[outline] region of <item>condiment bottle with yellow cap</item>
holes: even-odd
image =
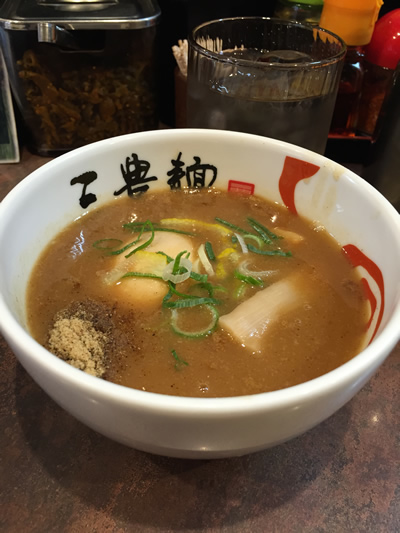
[[[323,0],[277,0],[274,12],[274,17],[289,20],[295,20],[302,23],[319,24],[321,14],[323,5]]]
[[[340,36],[345,42],[348,47],[344,65],[331,127],[331,133],[341,135],[354,136],[356,126],[359,101],[363,77],[363,68],[364,46],[370,42],[378,15],[383,2],[382,0],[325,0],[320,21],[320,26]]]

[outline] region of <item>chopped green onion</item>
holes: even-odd
[[[260,236],[263,242],[268,245],[272,244],[272,240],[264,230],[260,227],[252,222],[251,219],[248,219],[249,223],[257,233],[259,233]]]
[[[141,238],[144,231],[144,226],[142,226],[138,238],[133,241],[129,243],[122,248],[118,250],[112,251],[109,252],[110,255],[118,255],[125,252],[125,251],[129,249],[140,241]],[[148,241],[141,245],[131,252],[125,257],[128,257],[137,251],[146,247],[151,243],[154,238],[154,231],[152,231],[152,235]],[[151,226],[149,227],[153,228],[152,223],[148,220],[145,224]]]
[[[178,283],[181,283],[185,281],[190,278],[192,268],[192,264],[188,257],[184,255],[188,252],[184,251],[178,254],[175,259],[167,264],[164,269],[162,275],[162,279],[173,283],[173,286]]]
[[[188,297],[184,297],[184,298],[172,301],[166,301],[164,297],[163,307],[172,309],[187,308],[205,304],[212,304],[217,305],[221,303],[220,301],[214,298],[204,297]]]
[[[258,243],[259,248],[262,248],[264,241],[258,235],[254,235],[249,233],[249,234],[244,235],[243,237],[245,241],[251,239]]]
[[[188,364],[186,361],[179,357],[176,351],[177,350],[172,349],[171,352],[176,362],[174,366],[176,370],[178,370],[183,366],[181,365],[188,366]]]
[[[95,241],[92,246],[97,249],[100,250],[111,250],[116,247],[120,245],[123,241],[119,239],[111,238],[106,238]],[[112,246],[100,246],[101,242],[102,244],[104,242],[115,242],[116,244]]]
[[[265,234],[267,234],[270,239],[278,239],[282,238],[271,231],[256,220],[250,217],[247,218],[247,219],[250,225],[256,230],[255,225],[256,226],[262,230]]]
[[[262,255],[273,256],[278,256],[291,257],[292,255],[291,251],[285,252],[282,250],[261,250],[257,248],[250,244],[248,246],[249,251]]]
[[[215,273],[213,267],[210,262],[205,251],[205,247],[204,244],[201,244],[198,249],[198,257],[204,269],[209,276],[213,276]]]
[[[251,260],[247,259],[239,264],[238,268],[238,272],[243,275],[246,276],[250,276],[259,279],[267,278],[273,275],[277,274],[278,270],[252,270],[248,268],[248,266],[251,262]]]
[[[162,280],[163,278],[160,276],[153,274],[149,273],[133,272],[128,272],[124,274],[120,279],[131,277],[146,278],[158,279]]]
[[[211,314],[211,321],[206,327],[196,331],[192,331],[184,330],[177,325],[179,312],[176,308],[172,310],[172,315],[171,326],[174,332],[182,336],[189,338],[201,338],[207,336],[212,333],[216,329],[219,317],[219,313],[218,312],[213,305],[206,304],[205,306]]]
[[[198,287],[207,291],[210,297],[213,297],[215,291],[228,292],[226,288],[221,285],[214,285],[207,281],[203,282],[201,282],[191,286],[192,289]]]
[[[182,293],[176,289],[175,285],[176,284],[170,281],[169,282],[169,293],[170,291],[171,295],[175,295],[182,298],[191,298],[194,296],[186,294]]]
[[[174,259],[172,257],[161,251],[157,251],[159,252],[155,252],[158,254],[166,257],[168,263],[172,262]]]
[[[172,290],[171,292],[171,287],[172,283],[169,283],[169,286],[170,288],[167,294],[164,296],[162,304],[162,307],[166,307],[168,300],[170,300],[173,295]]]
[[[156,226],[157,225],[153,223],[154,231],[168,232],[192,236],[196,235],[194,233],[176,229],[172,228],[168,228]],[[133,222],[129,223],[125,223],[122,227],[125,229],[129,229],[133,232],[137,232],[142,230],[140,229],[147,223],[139,222]],[[144,232],[147,232],[152,230],[146,230],[145,228]]]
[[[154,229],[152,224],[150,221],[146,221],[145,225],[143,226],[138,238],[138,240],[140,239],[144,231],[145,226],[147,225],[149,226],[151,231],[151,235],[149,239],[137,247],[124,257],[128,258],[135,253],[140,250],[147,248],[151,243],[154,239],[155,233],[154,234]]]
[[[208,256],[208,257],[211,261],[215,261],[216,258],[213,250],[212,245],[208,240],[205,244],[205,250]]]
[[[207,282],[208,276],[207,274],[200,274],[196,272],[192,271],[189,277],[196,281],[203,283]]]
[[[127,250],[136,244],[140,239],[141,235],[138,238],[119,249],[114,251],[110,251],[109,254],[112,255],[118,255],[125,252]]]
[[[254,286],[258,286],[262,287],[263,285],[263,281],[259,279],[257,279],[251,276],[247,276],[242,274],[237,270],[235,270],[234,273],[235,278],[239,279],[239,280]]]
[[[132,222],[123,224],[123,227],[130,228],[136,227],[139,226],[141,227],[142,226],[146,223],[144,222],[134,221]]]
[[[247,244],[245,242],[243,236],[242,236],[238,233],[236,233],[236,236],[241,249],[242,253],[247,254],[248,252]]]
[[[246,234],[251,233],[246,230],[234,224],[224,220],[218,217],[215,217],[215,221],[216,220],[223,225],[238,232],[244,234]]]
[[[241,283],[238,287],[235,292],[235,298],[237,299],[241,298],[245,291],[246,291],[247,287],[247,285],[243,283]]]
[[[175,257],[174,264],[172,270],[172,274],[177,275],[180,267],[180,260],[183,255],[188,252],[185,250],[181,252]],[[186,268],[185,270],[187,270]]]
[[[225,287],[221,285],[213,285],[214,293],[215,291],[226,292],[224,293],[228,292],[228,289]]]

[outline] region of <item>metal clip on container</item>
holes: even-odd
[[[5,0],[0,7],[0,39],[14,96],[27,127],[28,143],[33,151],[43,155],[55,155],[97,140],[127,133],[152,129],[158,127],[157,37],[160,8],[155,0]]]

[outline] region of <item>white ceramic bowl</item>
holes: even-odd
[[[400,337],[400,215],[378,192],[354,173],[323,157],[298,147],[266,138],[232,132],[187,129],[139,133],[103,141],[73,151],[42,166],[13,189],[0,205],[0,311],[1,331],[19,360],[36,382],[61,406],[82,422],[110,438],[135,448],[159,454],[188,458],[205,458],[241,455],[278,444],[306,431],[331,415],[357,393],[387,357]],[[25,290],[31,269],[43,247],[60,229],[83,213],[107,202],[125,185],[121,169],[133,155],[150,163],[148,174],[142,173],[139,177],[157,177],[147,183],[150,189],[169,189],[167,173],[180,152],[186,167],[194,163],[194,157],[217,168],[216,187],[224,189],[240,186],[284,205],[311,219],[320,221],[346,249],[353,262],[360,268],[375,302],[369,336],[372,340],[362,353],[335,370],[314,380],[283,390],[249,396],[214,399],[166,396],[127,388],[88,375],[70,366],[47,351],[30,337],[25,324]],[[84,186],[70,181],[82,175],[97,179],[88,183],[83,200],[89,200],[87,208],[79,205]]]

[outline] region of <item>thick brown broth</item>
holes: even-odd
[[[357,354],[364,342],[368,308],[359,277],[342,252],[340,246],[323,230],[283,208],[259,198],[209,190],[145,193],[137,198],[120,199],[83,217],[69,226],[46,248],[35,267],[28,287],[27,306],[29,325],[33,335],[42,345],[47,345],[49,333],[56,313],[74,303],[89,300],[104,303],[112,315],[113,331],[112,356],[108,358],[105,379],[134,388],[174,395],[216,397],[250,394],[280,389],[313,379],[339,366]],[[150,293],[156,292],[150,287],[142,303],[136,279],[125,279],[116,284],[104,283],[109,272],[126,255],[112,256],[92,246],[96,240],[116,237],[125,243],[137,237],[121,227],[123,223],[177,217],[215,224],[216,216],[255,233],[246,220],[249,216],[286,238],[274,241],[273,246],[292,253],[291,257],[261,255],[254,253],[242,254],[241,245],[204,226],[190,227],[178,225],[179,229],[196,230],[197,236],[183,236],[192,248],[193,262],[200,244],[210,240],[216,256],[231,246],[237,253],[212,262],[215,271],[227,277],[209,276],[209,281],[216,285],[224,285],[226,289],[213,295],[221,301],[216,307],[221,318],[215,332],[201,339],[189,339],[176,334],[170,327],[171,310],[162,307],[162,294],[158,302],[151,303]],[[296,303],[278,311],[260,336],[260,349],[245,345],[221,325],[225,317],[246,299],[283,279],[293,279],[300,296]],[[245,254],[253,271],[278,271],[266,279],[262,288],[252,286],[232,276],[237,264],[232,258],[243,260]],[[201,314],[197,307],[181,314],[180,326],[194,330],[204,327],[211,318],[203,306]],[[176,285],[177,290],[184,293],[194,290],[197,295],[208,296],[203,289],[193,289],[193,279]],[[301,236],[300,242],[293,241],[283,230],[288,230]]]

